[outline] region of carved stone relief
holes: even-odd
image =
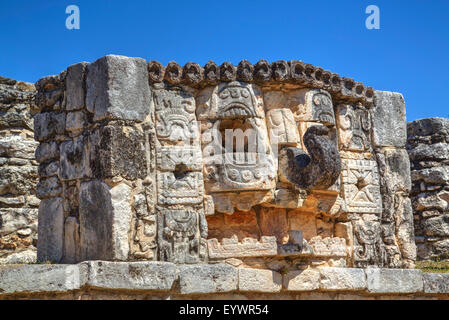
[[[382,211],[382,200],[380,194],[379,178],[378,173],[377,162],[370,160],[360,160],[342,159],[342,175],[343,193],[345,198],[348,212],[359,213],[375,213],[380,214]]]

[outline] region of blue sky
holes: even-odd
[[[449,117],[449,0],[370,0],[322,0],[220,1],[79,1],[50,0],[44,1],[12,1],[0,0],[0,75],[26,81],[33,82],[46,75],[59,73],[69,65],[82,61],[93,61],[106,54],[118,54],[160,61],[164,64],[173,59],[182,65],[189,60],[204,65],[210,58],[218,63],[229,61],[236,64],[243,58],[254,63],[263,58],[269,61],[298,59],[353,78],[377,89],[401,92],[406,100],[408,120],[434,116]],[[69,30],[65,28],[66,7],[72,4],[78,5],[80,10],[80,30]],[[380,8],[380,30],[367,30],[365,8],[372,3]]]

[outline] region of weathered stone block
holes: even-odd
[[[80,289],[84,285],[87,269],[79,267],[81,265],[54,265],[44,264],[42,265],[0,266],[0,293],[47,292],[67,291]]]
[[[76,112],[71,112],[67,113],[66,120],[65,125],[66,123],[66,130],[70,132],[75,133],[81,131],[87,124],[87,117],[85,113],[81,111],[74,111]]]
[[[88,65],[86,83],[87,87],[86,100],[86,106],[88,110],[94,114],[94,120],[97,121],[107,118],[129,120],[143,121],[149,113],[150,105],[150,90],[148,82],[148,75],[147,64],[145,60],[140,58],[132,58],[114,55],[109,55],[99,59]]]
[[[362,290],[366,289],[367,284],[365,274],[363,269],[351,268],[342,268],[326,267],[319,269],[320,275],[320,288],[326,290]]]
[[[132,214],[130,203],[130,187],[125,184],[120,184],[112,188],[103,182],[95,180],[81,184],[79,209],[80,225],[80,248],[81,260],[127,260],[129,251],[129,242],[128,235],[130,228]]]
[[[410,192],[411,187],[410,170],[410,162],[408,154],[405,149],[386,149],[377,153],[377,160],[379,168],[379,172],[381,177],[381,188],[386,188],[382,191],[386,194],[389,194],[401,191],[406,192]]]
[[[427,293],[445,293],[445,294],[449,293],[449,274],[424,273],[423,272],[424,292]]]
[[[55,198],[49,198],[45,199],[40,202],[38,220],[38,233],[37,258],[39,262],[44,262],[48,261],[53,262],[60,262],[63,254],[64,221],[63,203],[63,199],[59,197]]]
[[[239,268],[239,291],[265,292],[279,292],[282,288],[282,276],[277,272],[269,270],[248,268]]]
[[[214,264],[208,265],[200,264],[198,265],[183,265],[178,268],[179,272],[179,276],[180,292],[183,294],[194,294],[218,292],[228,292],[237,290],[238,282],[238,270],[230,265],[224,264]]]
[[[60,176],[62,180],[72,180],[84,178],[90,175],[88,164],[87,149],[87,144],[86,146],[87,139],[83,137],[80,137],[73,140],[69,140],[65,141],[60,144]]]
[[[35,158],[37,162],[42,163],[46,161],[59,158],[59,148],[57,143],[53,141],[49,142],[41,142],[36,149],[35,154]]]
[[[441,161],[445,160],[449,158],[449,144],[443,143],[436,143],[431,145],[425,144],[420,144],[416,147],[409,151],[409,156],[411,161]]]
[[[318,270],[310,269],[302,270],[291,271],[287,273],[284,277],[284,287],[289,291],[309,291],[318,290],[320,286],[320,273]]]
[[[78,110],[84,108],[85,104],[85,77],[87,66],[90,65],[86,62],[81,62],[76,64],[72,65],[67,68],[67,73],[65,81],[66,89],[66,111]]]
[[[445,135],[449,135],[449,119],[445,118],[434,117],[432,118],[428,118],[416,120],[408,123],[407,125],[408,135],[409,137],[418,136],[429,136],[434,134]]]
[[[89,274],[87,284],[96,288],[113,289],[151,290],[155,290],[166,291],[171,290],[174,282],[177,278],[177,270],[175,264],[167,262],[118,262],[96,261],[91,261],[87,263],[89,267]]]
[[[36,231],[36,222],[38,215],[38,209],[18,208],[5,208],[0,210],[0,236],[4,236],[12,233],[17,231],[31,226]]]
[[[423,292],[423,276],[421,270],[392,269],[385,269],[369,268],[365,270],[367,277],[368,292],[377,293],[408,293]]]
[[[147,159],[143,132],[133,127],[125,127],[114,125],[97,128],[88,138],[89,160],[89,166],[93,176],[97,178],[107,178],[117,176],[121,176],[132,181],[138,178],[145,178],[147,171]]]
[[[40,199],[59,196],[62,192],[62,186],[61,186],[59,178],[55,176],[48,178],[41,178],[38,183],[36,187],[36,196]]]
[[[422,181],[427,184],[432,185],[449,185],[449,166],[442,166],[438,167],[427,168],[420,170],[413,170],[411,173],[411,179],[414,181]]]
[[[13,136],[6,136],[0,138],[0,157],[16,158],[27,159],[33,159],[36,147],[39,146],[37,142],[30,139],[27,139],[19,135],[15,135]]]
[[[373,137],[373,142],[376,147],[386,147],[390,146],[395,147],[405,147],[407,137],[405,103],[402,95],[398,93],[383,91],[375,91],[374,106],[371,110]]]
[[[64,246],[63,263],[75,263],[79,261],[80,255],[80,245],[79,228],[79,224],[76,218],[70,216],[66,218],[64,225]]]
[[[263,236],[275,236],[279,244],[283,244],[287,242],[289,238],[288,231],[288,223],[287,218],[286,209],[280,208],[261,208],[259,218],[260,229]]]
[[[0,167],[0,195],[11,194],[16,195],[20,195],[32,193],[35,187],[35,183],[37,179],[37,171],[35,167],[27,166],[15,167],[17,166],[10,166],[8,167]]]
[[[63,134],[65,129],[65,113],[59,113],[47,112],[45,113],[41,113],[37,114],[34,118],[34,136],[35,140],[40,141],[44,141],[52,138],[56,135]]]

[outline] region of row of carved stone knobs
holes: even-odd
[[[341,77],[337,74],[301,61],[294,60],[288,61],[282,60],[271,63],[265,60],[260,60],[254,66],[248,60],[243,60],[236,66],[228,62],[224,62],[219,66],[212,61],[207,62],[203,68],[198,63],[188,62],[182,67],[177,63],[173,61],[169,62],[165,68],[159,61],[152,61],[148,62],[149,78],[151,83],[158,83],[164,81],[174,85],[183,84],[195,87],[202,87],[210,85],[214,85],[221,81],[227,82],[237,80],[262,85],[275,82],[280,83],[293,83],[327,90],[342,98],[350,98],[363,101],[368,103],[372,102],[374,94],[373,88],[364,86],[361,82],[356,82],[353,78]]]

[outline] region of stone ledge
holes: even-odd
[[[224,264],[176,265],[172,263],[162,262],[121,262],[89,261],[73,265],[8,265],[0,266],[0,299],[6,295],[28,293],[66,293],[89,288],[95,288],[103,290],[123,290],[141,292],[164,292],[181,295],[194,295],[245,292],[259,293],[302,292],[352,292],[352,294],[373,295],[408,295],[412,294],[427,295],[449,295],[449,274],[424,274],[419,270],[370,268],[366,269],[348,268],[321,268],[291,271],[284,275],[266,269],[238,268]]]

